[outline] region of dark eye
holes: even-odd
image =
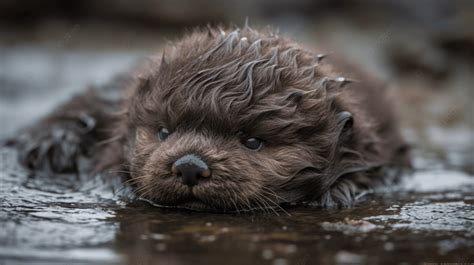
[[[162,141],[163,141],[169,136],[170,132],[166,128],[162,127],[162,129],[161,127],[158,133],[158,138]]]
[[[260,139],[256,138],[251,138],[243,139],[241,143],[249,149],[258,151],[256,150],[258,150],[262,147],[263,143],[264,142]]]

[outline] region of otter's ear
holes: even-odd
[[[134,81],[130,88],[130,91],[132,91],[132,100],[130,100],[130,103],[134,104],[137,106],[149,107],[150,106],[145,106],[143,102],[147,99],[150,99],[152,95],[151,94],[151,82],[150,77],[146,76],[138,76]]]
[[[353,122],[353,117],[351,113],[346,111],[341,111],[343,112],[338,113],[336,117],[337,121],[337,129],[338,139],[339,143],[343,142],[348,139],[351,134],[353,126],[354,120]]]

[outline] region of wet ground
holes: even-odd
[[[392,82],[394,94],[402,106],[400,110],[405,135],[414,146],[415,174],[405,177],[400,184],[367,194],[355,208],[341,210],[305,208],[287,209],[288,213],[220,214],[201,213],[159,208],[144,201],[132,199],[128,188],[109,176],[66,176],[56,177],[32,175],[17,165],[15,150],[0,148],[0,264],[274,264],[369,263],[374,264],[407,263],[474,263],[474,149],[471,75],[472,65],[457,64],[455,74],[442,82],[435,79],[428,72],[421,70],[407,76],[394,76],[378,56],[384,44],[397,38],[396,30],[388,27],[364,35],[365,39],[357,38],[353,30],[342,27],[337,35],[322,31],[314,31],[315,38],[323,37],[328,46],[347,51],[357,51],[351,56],[379,75]],[[53,38],[54,42],[20,42],[10,38],[2,42],[0,70],[0,137],[6,137],[48,112],[56,104],[90,83],[99,84],[107,82],[115,73],[125,70],[151,46],[135,47],[126,40],[113,49],[73,45],[89,34],[86,29],[72,25]],[[311,38],[303,38],[309,43],[316,41]],[[341,37],[351,38],[351,42],[344,41]]]
[[[0,154],[1,163],[0,186],[1,201],[0,222],[3,228],[0,232],[0,260],[12,264],[44,264],[48,263],[69,264],[156,264],[215,264],[276,264],[318,264],[322,262],[339,263],[365,263],[472,262],[474,245],[474,178],[460,171],[441,169],[422,170],[407,179],[400,185],[369,194],[355,208],[338,210],[302,208],[288,209],[288,213],[222,214],[212,214],[157,208],[143,201],[130,200],[129,190],[118,181],[114,181],[104,176],[65,176],[60,179],[51,179],[46,176],[31,176],[16,164],[14,150],[3,149]]]

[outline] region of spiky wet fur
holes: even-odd
[[[130,96],[123,102],[121,115],[112,116],[105,126],[112,140],[98,146],[97,164],[99,169],[121,166],[121,171],[126,172],[138,195],[163,205],[179,205],[196,199],[212,210],[225,211],[240,211],[257,208],[265,209],[276,208],[289,203],[308,203],[328,207],[353,205],[355,197],[360,193],[381,184],[395,180],[393,176],[388,176],[388,170],[406,165],[406,156],[400,136],[382,86],[352,68],[353,76],[343,78],[339,75],[343,69],[326,62],[325,57],[302,48],[291,40],[277,35],[271,31],[257,31],[247,26],[242,29],[225,30],[218,28],[197,29],[177,42],[167,46],[159,56],[153,57],[137,69],[125,86]],[[203,159],[212,171],[212,177],[191,190],[180,182],[170,171],[172,163],[181,156],[190,153],[195,154]],[[258,151],[249,150],[241,144],[241,138],[256,137],[264,140],[264,146]],[[155,136],[163,126],[173,133],[162,142]]]

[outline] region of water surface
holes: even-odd
[[[15,149],[0,148],[0,264],[268,264],[373,263],[474,262],[474,174],[472,126],[463,121],[449,126],[443,121],[438,123],[430,121],[416,107],[439,113],[441,107],[450,108],[451,94],[442,92],[435,96],[424,91],[422,104],[407,104],[402,118],[405,122],[404,133],[411,143],[415,143],[413,157],[416,170],[412,176],[405,176],[402,183],[369,193],[352,209],[293,208],[277,213],[217,214],[158,208],[143,201],[130,199],[130,189],[124,186],[119,179],[108,176],[43,176],[29,173],[17,164]],[[114,73],[126,69],[142,53],[122,52],[59,51],[41,47],[17,46],[0,48],[3,52],[0,67],[0,122],[3,127],[0,137],[10,135],[19,128],[33,122],[40,116],[50,111],[52,107],[89,83],[99,84],[107,82]],[[457,115],[458,109],[447,113],[450,119]],[[460,95],[464,95],[466,85],[460,85]],[[414,118],[421,117],[427,125]]]

